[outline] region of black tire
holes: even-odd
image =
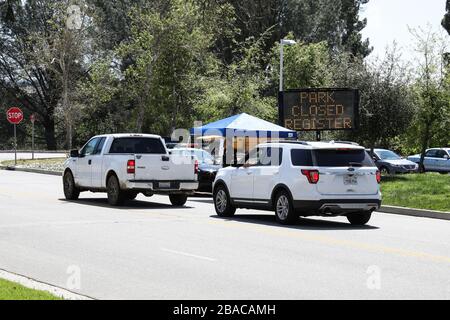
[[[222,185],[219,185],[214,191],[213,197],[215,209],[216,212],[219,217],[233,217],[236,211],[236,207],[232,206],[231,199],[228,193],[226,188]]]
[[[175,206],[184,206],[187,200],[187,195],[183,194],[173,194],[169,195],[170,202]]]
[[[76,200],[78,199],[80,194],[80,190],[76,187],[74,179],[72,174],[71,171],[66,171],[63,177],[63,185],[64,193],[66,200]]]
[[[294,223],[298,221],[299,215],[295,211],[293,205],[292,200],[288,192],[284,190],[277,192],[274,201],[274,208],[276,219],[278,222],[284,225],[289,225]]]
[[[348,221],[353,225],[364,225],[368,223],[371,217],[371,212],[360,212],[356,213],[348,214],[347,217]]]
[[[116,176],[112,175],[108,178],[107,183],[107,189],[108,203],[113,206],[119,206],[123,204],[124,203],[126,194],[120,189],[120,185],[118,180]]]
[[[131,201],[135,199],[136,199],[136,198],[139,193],[134,191],[128,191],[125,195],[126,200]]]
[[[381,175],[386,175],[384,176],[389,175],[391,174],[389,169],[387,167],[383,166],[380,168],[380,171]]]

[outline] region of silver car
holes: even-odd
[[[390,150],[384,149],[374,149],[373,158],[377,167],[378,167],[380,171],[383,175],[403,173],[413,173],[418,171],[418,165],[411,161],[403,158],[394,152]]]
[[[432,172],[449,173],[450,171],[450,148],[433,148],[426,150],[424,159],[423,167],[418,169],[422,172],[428,171]],[[420,160],[420,154],[415,154],[406,158],[409,160],[418,164]]]

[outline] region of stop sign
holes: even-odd
[[[13,107],[9,109],[6,114],[7,116],[7,120],[12,124],[19,124],[23,119],[23,113],[21,109],[17,107]]]

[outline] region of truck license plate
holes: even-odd
[[[159,182],[158,185],[159,188],[164,189],[169,189],[171,187],[171,183],[169,182]]]
[[[353,176],[349,175],[348,176],[344,176],[344,184],[347,185],[357,185],[358,183],[358,181],[357,176]]]

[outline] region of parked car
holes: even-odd
[[[192,157],[186,157],[182,155],[169,155],[163,140],[160,136],[147,134],[112,134],[96,136],[90,139],[80,150],[72,150],[64,165],[63,186],[66,199],[71,200],[77,199],[82,191],[101,192],[107,192],[108,202],[112,205],[120,205],[126,200],[132,200],[140,193],[149,196],[156,194],[168,194],[172,204],[178,206],[184,205],[188,195],[193,193],[198,188],[197,173],[198,169],[196,163]]]
[[[381,195],[379,186],[381,174],[364,147],[349,144],[330,142],[283,142],[275,143],[271,142],[258,145],[255,149],[250,152],[245,163],[223,168],[218,171],[213,187],[213,196],[216,212],[219,216],[226,217],[233,216],[237,208],[248,208],[268,210],[274,210],[276,218],[281,224],[289,224],[295,222],[299,216],[346,216],[350,223],[360,225],[366,224],[370,219],[372,212],[381,206]]]
[[[385,175],[403,173],[412,173],[418,171],[418,165],[411,161],[403,158],[394,152],[390,150],[384,149],[373,149],[373,159],[376,165],[380,169],[381,174]],[[366,150],[369,152],[371,150]]]
[[[425,171],[434,172],[446,173],[450,172],[450,148],[432,148],[426,150],[424,159],[423,163],[423,167],[418,169],[422,172],[427,172]],[[407,157],[407,159],[419,165],[421,154],[417,154]]]
[[[199,186],[198,191],[205,192],[212,192],[212,185],[215,179],[217,172],[222,166],[216,163],[213,156],[205,150],[196,148],[176,148],[171,150],[171,154],[178,155],[190,156],[194,156],[198,161],[198,176]]]

